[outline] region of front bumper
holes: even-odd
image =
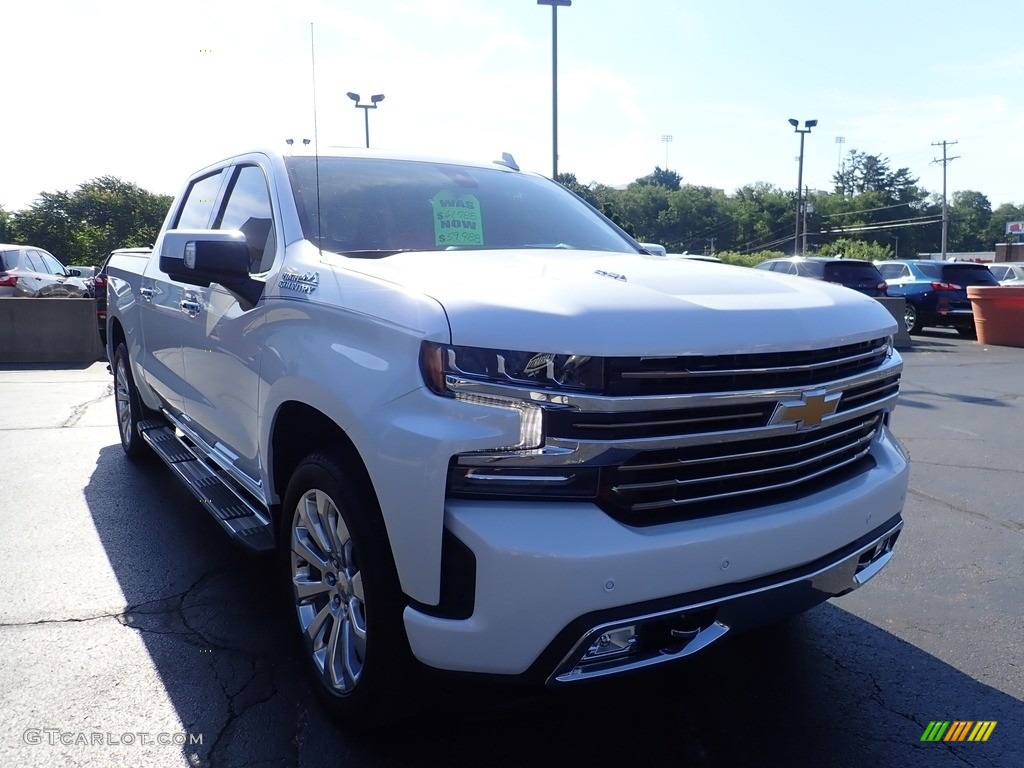
[[[525,675],[556,684],[664,661],[694,652],[718,635],[776,620],[859,586],[889,562],[909,477],[906,458],[886,428],[872,446],[873,468],[794,503],[642,528],[620,524],[592,504],[448,500],[444,517],[448,531],[472,551],[475,562],[475,597],[469,618],[447,618],[410,605],[404,613],[405,623],[413,655],[429,666],[446,670],[503,675]],[[666,624],[669,636],[679,639],[676,650],[651,656],[641,664],[624,663],[578,670],[580,658],[605,630],[631,623]],[[699,613],[673,628],[673,616]]]
[[[570,636],[575,632],[581,637],[546,679],[549,684],[562,684],[646,667],[691,655],[707,647],[729,632],[751,629],[807,610],[830,598],[847,594],[873,578],[891,560],[895,543],[903,526],[902,519],[896,517],[855,545],[792,572],[728,589],[725,596],[715,597],[712,591],[704,596],[692,595],[676,602],[686,603],[620,618],[584,617],[563,633]],[[618,650],[610,646],[609,638],[630,638],[630,645]]]

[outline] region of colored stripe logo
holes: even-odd
[[[966,741],[979,742],[988,740],[997,724],[997,721],[931,721],[920,738],[921,742],[961,742]]]

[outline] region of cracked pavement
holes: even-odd
[[[913,466],[903,531],[893,562],[869,586],[778,626],[727,640],[680,667],[556,694],[422,675],[422,693],[403,721],[377,733],[347,733],[331,725],[306,682],[289,636],[272,558],[250,556],[227,540],[220,528],[159,461],[133,466],[120,451],[106,364],[55,370],[38,367],[0,368],[0,460],[4,481],[0,506],[0,763],[23,766],[428,766],[532,766],[557,762],[674,766],[1024,766],[1024,610],[1024,514],[1020,450],[1024,414],[1024,350],[981,346],[937,330],[917,337],[909,352],[893,429],[911,452]],[[998,720],[986,743],[920,743],[919,738],[931,720]],[[194,743],[152,743],[161,733]]]

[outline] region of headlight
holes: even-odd
[[[423,342],[420,361],[424,379],[428,387],[437,394],[452,396],[447,377],[454,377],[493,383],[545,389],[549,390],[600,393],[604,385],[604,362],[602,358],[587,356],[490,349]]]

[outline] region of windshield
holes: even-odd
[[[320,157],[318,170],[312,157],[287,158],[286,162],[305,238],[325,249],[350,256],[379,257],[399,252],[475,248],[498,249],[537,248],[564,248],[637,253],[636,249],[610,223],[560,185],[543,178],[506,170],[469,167],[428,162],[364,158]],[[317,176],[320,188],[318,217]]]

